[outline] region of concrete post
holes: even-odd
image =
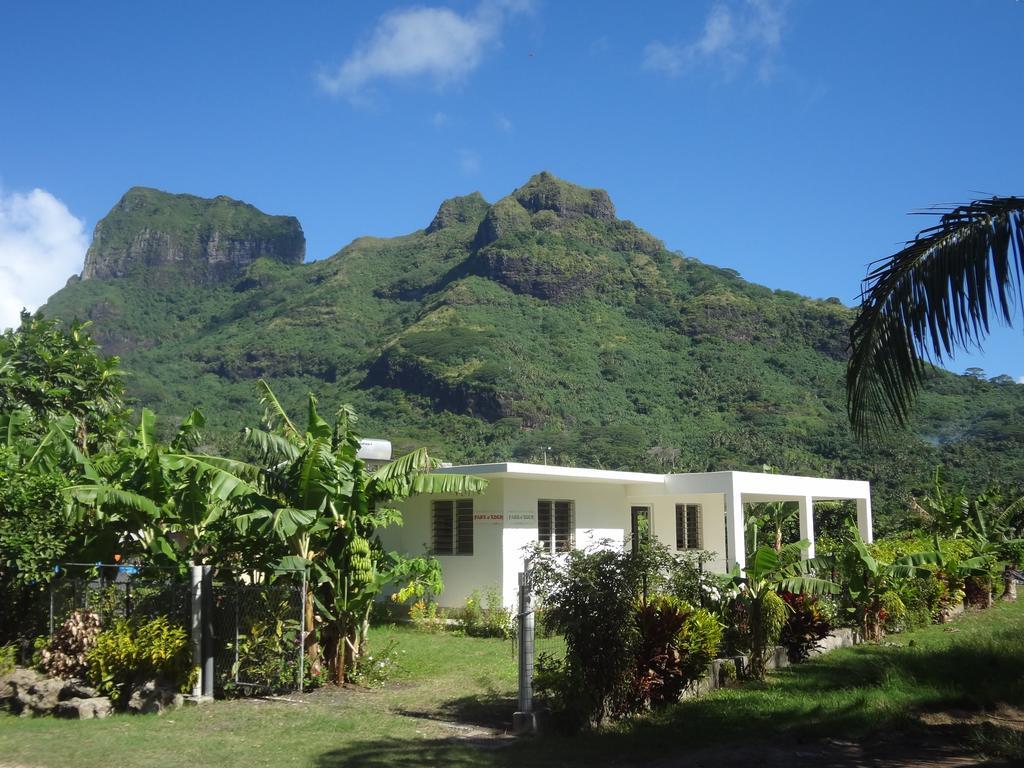
[[[194,565],[191,568],[191,635],[193,668],[198,672],[192,690],[192,695],[198,697],[202,695],[202,639],[203,635],[202,618],[203,574],[203,567]]]
[[[813,515],[813,499],[809,495],[798,498],[800,539],[810,541],[809,547],[802,554],[803,559],[809,559],[815,557],[815,537]]]
[[[536,731],[536,719],[532,704],[532,684],[534,661],[535,618],[532,606],[532,583],[528,561],[523,572],[518,575],[519,587],[519,612],[518,616],[519,638],[519,648],[518,711],[514,712],[513,725],[515,733],[527,733]]]
[[[745,565],[745,546],[744,513],[741,493],[735,487],[731,487],[725,495],[726,529],[727,548],[727,569],[731,569],[735,563],[742,569]]]
[[[857,511],[857,524],[861,536],[866,543],[873,543],[873,529],[871,505],[870,498],[856,499]]]
[[[202,568],[202,657],[202,693],[204,697],[212,698],[214,693],[214,639],[213,608],[212,567],[205,564]]]

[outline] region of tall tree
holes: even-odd
[[[118,359],[102,355],[88,333],[88,324],[73,324],[65,330],[58,322],[22,312],[20,327],[0,333],[0,414],[23,410],[31,414],[38,432],[45,432],[51,420],[68,416],[74,420],[74,440],[80,450],[87,453],[114,443],[129,417]]]
[[[905,424],[930,362],[940,364],[957,351],[977,347],[990,331],[990,319],[994,316],[1009,325],[1024,306],[1020,301],[1024,266],[1024,197],[993,197],[954,207],[943,212],[937,225],[922,230],[906,247],[889,257],[873,263],[863,286],[860,311],[851,329],[852,348],[847,373],[848,413],[855,432],[861,437],[889,423]]]

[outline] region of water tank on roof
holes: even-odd
[[[364,460],[375,461],[390,461],[392,457],[392,446],[390,440],[378,439],[361,439],[357,457]]]

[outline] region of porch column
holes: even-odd
[[[734,486],[730,486],[730,490],[725,493],[725,515],[727,550],[726,554],[727,560],[727,570],[731,569],[734,564],[738,564],[741,569],[745,566],[744,512],[741,493]]]
[[[870,497],[860,499],[856,499],[857,511],[857,524],[861,536],[866,543],[873,543],[873,530],[871,504]]]
[[[798,498],[800,539],[809,541],[809,545],[807,549],[803,551],[801,556],[805,559],[813,558],[815,555],[815,539],[813,515],[813,498],[810,496],[803,496]]]

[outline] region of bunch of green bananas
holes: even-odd
[[[373,566],[370,545],[366,539],[358,535],[353,538],[349,548],[349,574],[352,584],[356,586],[365,586],[373,580]]]

